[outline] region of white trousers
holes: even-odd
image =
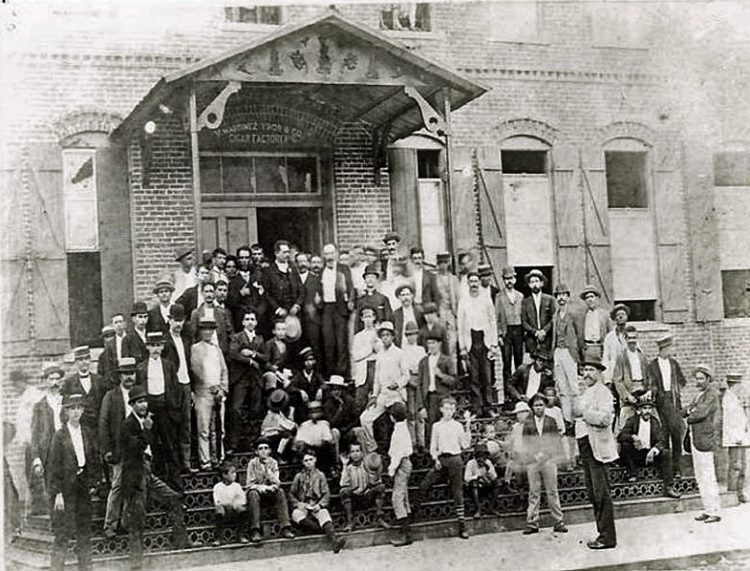
[[[714,463],[714,455],[712,451],[706,452],[698,451],[693,445],[692,450],[692,454],[695,476],[698,483],[700,495],[703,503],[704,513],[711,515],[719,515],[721,505],[718,484],[716,479]]]
[[[579,402],[579,398],[580,392],[578,383],[577,364],[571,355],[569,350],[564,348],[556,348],[554,352],[554,374],[556,390],[561,403],[563,418],[568,422],[572,422],[580,407]]]

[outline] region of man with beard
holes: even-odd
[[[526,352],[533,353],[539,346],[551,352],[553,318],[555,311],[553,297],[541,291],[546,281],[544,274],[539,269],[533,269],[526,275],[525,280],[531,291],[530,295],[523,300],[521,314],[522,323],[526,338]]]

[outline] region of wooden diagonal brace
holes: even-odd
[[[407,96],[415,100],[420,109],[425,129],[430,133],[441,134],[445,133],[446,127],[444,119],[422,96],[415,87],[405,86],[404,91]]]
[[[222,123],[226,104],[230,96],[239,91],[243,85],[239,82],[230,80],[221,92],[204,110],[198,118],[198,129],[199,131],[206,127],[210,129],[217,129]]]

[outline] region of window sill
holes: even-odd
[[[220,29],[227,31],[236,31],[266,33],[274,31],[280,28],[282,24],[245,23],[241,22],[225,22],[220,25]]]
[[[722,323],[723,326],[732,327],[746,327],[750,326],[750,317],[724,317]]]
[[[513,40],[497,38],[488,38],[488,42],[495,44],[504,44],[516,46],[521,45],[535,46],[542,47],[548,47],[552,44],[538,39],[519,39]]]
[[[591,46],[595,49],[610,50],[620,50],[643,51],[647,51],[651,48],[649,46],[641,44],[630,44],[625,43],[621,44],[594,44]]]
[[[441,40],[445,39],[445,34],[434,31],[425,31],[401,30],[379,29],[380,32],[390,37],[405,40],[407,39],[412,40]]]

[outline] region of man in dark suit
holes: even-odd
[[[440,402],[443,397],[449,396],[456,383],[456,369],[454,360],[441,351],[442,339],[440,335],[433,332],[428,334],[426,339],[427,349],[427,354],[419,363],[417,375],[417,386],[416,401],[418,413],[425,422],[425,443],[431,442],[431,434],[433,423],[440,419]]]
[[[208,282],[202,285],[203,301],[192,313],[190,317],[190,330],[193,334],[193,342],[196,343],[200,341],[200,335],[198,325],[201,320],[205,318],[212,318],[216,323],[215,336],[215,340],[225,357],[228,353],[229,347],[229,340],[233,332],[231,318],[226,311],[215,304],[215,284]]]
[[[303,291],[303,310],[301,314],[302,336],[301,342],[303,346],[308,345],[312,348],[316,355],[320,355],[322,350],[320,300],[315,298],[320,286],[320,275],[310,270],[310,255],[301,251],[296,257],[297,264]]]
[[[643,467],[654,464],[659,465],[662,475],[664,496],[678,499],[681,495],[673,489],[673,480],[672,461],[661,424],[655,413],[653,398],[644,390],[640,390],[633,394],[638,413],[628,418],[617,437],[620,447],[619,455],[626,467],[628,474],[628,481],[633,482],[637,481],[636,466]]]
[[[278,240],[274,245],[275,261],[264,271],[264,286],[270,310],[272,314],[269,318],[278,317],[284,317],[288,314],[295,315],[299,312],[302,306],[304,293],[302,289],[299,274],[290,261],[290,244],[284,240]]]
[[[302,369],[296,372],[292,378],[289,386],[286,390],[290,397],[289,402],[293,413],[292,418],[298,426],[310,418],[308,407],[309,402],[322,401],[322,389],[324,385],[324,379],[316,369],[317,360],[314,352],[311,347],[304,347],[300,353],[300,359],[303,364]]]
[[[231,314],[233,327],[237,332],[242,330],[242,321],[247,310],[253,308],[258,316],[259,323],[263,322],[267,307],[265,292],[262,285],[263,279],[262,269],[251,265],[251,252],[249,246],[240,246],[237,250],[237,258],[238,270],[236,275],[230,279],[227,305]]]
[[[153,293],[156,297],[158,303],[148,312],[147,331],[160,331],[166,334],[169,328],[169,310],[171,303],[171,299],[174,288],[173,284],[167,279],[159,279],[156,283],[153,289]]]
[[[525,279],[532,293],[524,299],[522,303],[521,319],[526,338],[526,346],[527,352],[532,353],[540,346],[549,352],[551,350],[553,318],[555,311],[555,299],[541,290],[547,279],[541,271],[534,269],[526,275]]]
[[[192,546],[186,532],[183,509],[180,498],[180,494],[155,476],[151,471],[152,453],[152,436],[153,418],[148,412],[148,396],[144,387],[136,385],[129,393],[129,404],[132,410],[125,420],[120,432],[120,446],[123,462],[123,472],[122,479],[123,499],[126,506],[129,535],[129,544],[131,569],[141,569],[143,554],[143,531],[145,527],[147,497],[167,506],[173,530],[173,546],[178,549]]]
[[[673,337],[668,334],[657,340],[659,356],[648,364],[646,376],[650,383],[651,389],[655,398],[656,408],[667,436],[667,446],[671,447],[674,476],[677,479],[681,478],[682,441],[685,430],[684,422],[680,413],[682,408],[681,395],[681,389],[686,386],[686,380],[679,364],[672,356],[673,348]]]
[[[328,377],[332,374],[349,375],[348,319],[355,306],[355,294],[349,266],[338,263],[338,255],[335,245],[328,244],[323,247],[322,253],[325,265],[321,273],[317,295],[319,296],[322,306],[321,321],[324,356],[324,370]]]
[[[105,390],[100,376],[90,372],[91,362],[91,353],[89,346],[80,346],[73,349],[73,354],[77,371],[66,378],[62,384],[61,395],[80,394],[84,395],[85,407],[81,422],[92,434],[95,439],[98,426],[99,413]]]
[[[532,354],[533,362],[525,364],[518,368],[512,376],[507,391],[510,398],[510,402],[522,401],[527,402],[535,395],[543,392],[547,386],[554,386],[554,382],[552,373],[550,369],[550,359],[548,353],[540,348]]]
[[[428,302],[423,305],[423,316],[426,324],[420,329],[419,338],[419,343],[427,350],[427,340],[429,336],[437,337],[441,337],[441,352],[447,355],[449,354],[448,335],[448,331],[440,321],[438,315],[438,308],[436,304],[432,302]]]
[[[192,406],[190,361],[191,356],[192,338],[189,326],[186,322],[184,309],[178,302],[170,307],[169,319],[170,327],[165,337],[165,343],[162,358],[172,362],[176,372],[179,389],[181,393],[181,410],[176,428],[179,445],[179,462],[183,473],[194,473],[198,470],[191,467],[191,428]]]
[[[379,292],[377,288],[380,273],[377,264],[370,264],[366,266],[363,275],[365,288],[362,296],[358,297],[356,301],[357,319],[355,323],[355,332],[360,332],[363,328],[363,324],[360,315],[363,308],[368,307],[375,311],[376,323],[381,323],[385,321],[392,321],[392,309],[388,297]]]
[[[423,304],[430,302],[437,304],[439,301],[439,294],[435,274],[424,268],[424,250],[420,247],[411,247],[410,252],[411,264],[410,277],[415,286],[415,290],[414,294],[415,298],[414,302],[416,306],[421,308]]]
[[[415,323],[419,329],[423,328],[426,324],[422,309],[414,304],[414,289],[412,285],[408,284],[403,284],[396,289],[396,295],[401,302],[401,307],[393,312],[393,323],[395,331],[394,345],[401,347],[404,340],[405,325],[411,322]]]
[[[102,456],[110,468],[110,488],[107,500],[104,528],[104,537],[111,538],[115,536],[116,528],[121,526],[123,512],[122,491],[122,457],[120,447],[120,431],[126,417],[129,412],[128,397],[129,390],[136,384],[136,367],[134,358],[126,357],[121,359],[115,372],[119,379],[119,383],[107,392],[103,398],[99,421],[99,449]]]
[[[186,315],[190,316],[195,309],[203,302],[202,286],[211,281],[211,271],[209,267],[205,265],[200,265],[197,270],[197,284],[186,289],[183,294],[175,301],[184,307]]]
[[[104,393],[117,385],[115,370],[117,367],[117,360],[115,342],[115,331],[112,325],[105,325],[102,329],[103,352],[102,350],[97,361],[97,373],[101,378]]]
[[[122,342],[122,357],[133,357],[137,364],[147,359],[149,354],[146,345],[146,335],[147,331],[146,327],[148,319],[148,310],[145,302],[138,301],[133,304],[131,311],[131,325],[126,334]]]
[[[239,450],[240,445],[249,446],[252,440],[259,435],[264,413],[262,398],[263,393],[262,376],[268,358],[265,352],[264,338],[256,332],[258,322],[256,313],[250,308],[245,313],[242,323],[242,330],[232,336],[229,349],[229,397],[231,416],[227,453]]]
[[[49,468],[49,496],[53,506],[52,523],[54,538],[50,566],[53,571],[63,571],[68,540],[76,538],[76,550],[79,570],[91,570],[91,499],[98,483],[101,470],[98,453],[93,435],[81,422],[81,418],[84,413],[86,401],[84,395],[73,393],[64,395],[63,406],[66,411],[67,422],[55,433],[51,446]]]
[[[160,332],[149,332],[147,336],[147,345],[150,357],[136,367],[136,383],[145,388],[148,396],[149,410],[153,413],[155,438],[154,443],[154,458],[157,467],[155,471],[176,488],[181,489],[181,481],[179,477],[178,449],[179,441],[177,428],[181,417],[183,392],[179,386],[173,362],[161,357],[164,346],[164,334]]]

